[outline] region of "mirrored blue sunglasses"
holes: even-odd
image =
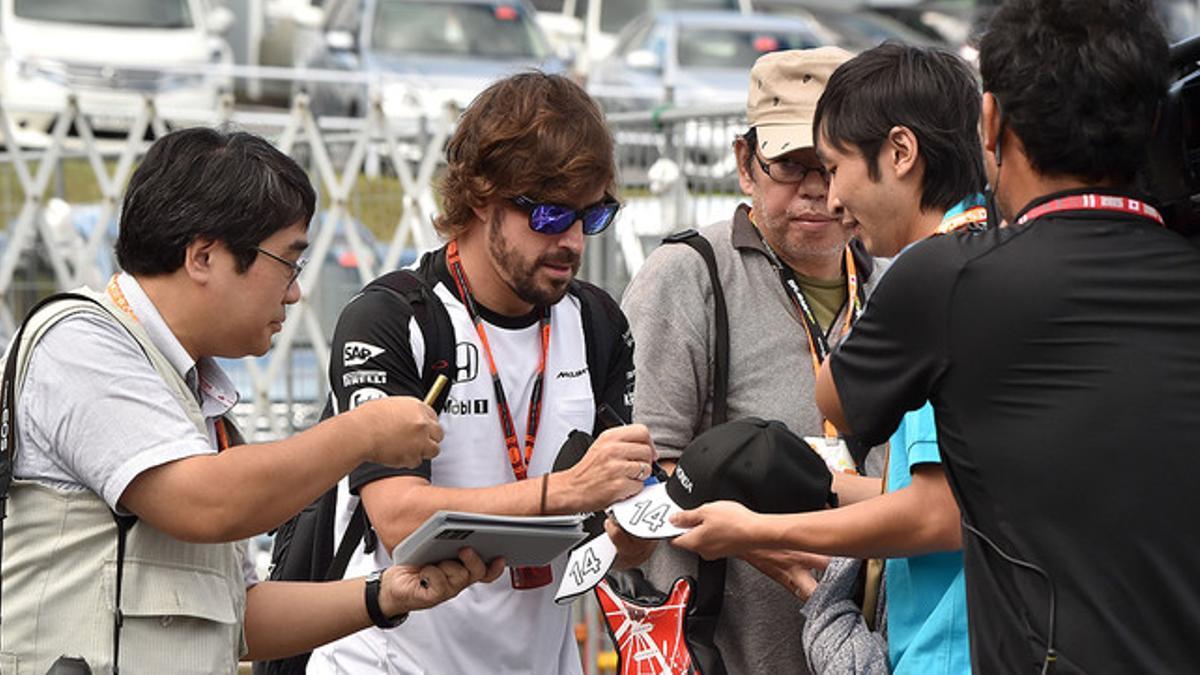
[[[576,221],[582,221],[582,228],[585,235],[595,235],[605,230],[613,222],[621,204],[610,196],[599,202],[579,209],[557,204],[538,202],[524,196],[518,196],[510,200],[517,206],[529,212],[529,223],[532,230],[543,234],[554,235],[561,234],[571,228]]]

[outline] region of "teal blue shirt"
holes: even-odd
[[[886,580],[889,659],[894,675],[958,675],[971,673],[964,574],[962,552],[958,551],[886,560]],[[932,406],[927,402],[920,409],[908,412],[891,438],[888,474],[888,492],[894,492],[911,484],[913,466],[941,461]],[[983,195],[970,195],[946,213],[943,219],[950,219],[972,207],[987,205]]]
[[[958,551],[886,560],[886,581],[889,660],[894,674],[929,675],[971,673],[964,575],[962,553]],[[912,466],[928,463],[941,464],[932,407],[928,402],[921,408],[906,414],[892,437],[888,473],[888,491],[893,492],[912,484]]]

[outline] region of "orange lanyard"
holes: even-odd
[[[530,398],[523,456],[509,405],[500,379],[480,313],[473,297],[467,277],[460,258],[456,240],[452,240],[446,248],[446,262],[468,313],[478,334],[492,377],[497,410],[505,440],[506,449],[514,475],[517,480],[525,480],[531,462],[540,420],[545,369],[549,350],[551,330],[551,310],[549,306],[543,308],[540,326],[541,348],[536,376]]]
[[[110,280],[106,288],[107,293],[116,306],[136,322],[140,322],[119,285],[115,274]],[[214,418],[214,427],[216,436],[218,453],[226,449],[230,446],[224,417]],[[199,372],[197,367],[197,378],[199,378]]]
[[[832,349],[826,333],[822,330],[794,272],[783,263],[759,231],[759,236],[769,260],[779,275],[785,290],[785,294],[795,309],[805,333],[813,368],[814,376],[818,373],[821,365]],[[859,281],[856,264],[851,248],[847,245],[844,251],[844,265],[847,277],[847,307],[841,331],[842,337],[846,334],[862,311],[864,303],[864,290]],[[839,437],[836,428],[828,420],[823,419],[822,424],[825,437],[830,439]],[[749,215],[752,225],[754,222],[752,211]],[[830,334],[834,330],[831,325]]]
[[[985,206],[976,206],[952,217],[944,219],[939,225],[936,230],[936,234],[945,234],[967,226],[986,223],[988,214]]]

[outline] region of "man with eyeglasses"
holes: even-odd
[[[286,439],[245,445],[228,416],[239,394],[214,359],[264,354],[285,320],[285,308],[301,298],[297,279],[316,196],[303,169],[263,139],[246,133],[197,128],[171,133],[153,143],[132,177],[123,202],[116,253],[122,269],[101,292],[84,289],[41,305],[24,323],[6,358],[0,441],[0,487],[9,494],[3,532],[0,668],[5,674],[54,672],[235,673],[239,659],[279,659],[368,626],[377,614],[394,617],[444,601],[476,580],[495,578],[503,570],[497,561],[490,570],[467,548],[460,559],[422,568],[381,566],[374,575],[324,583],[259,582],[243,540],[278,527],[364,460],[411,467],[436,454],[443,434],[431,409],[413,397],[379,401]]]
[[[597,287],[575,280],[587,237],[605,231],[617,214],[613,141],[598,107],[578,85],[560,76],[528,72],[496,82],[477,97],[462,116],[447,148],[448,167],[439,187],[443,210],[434,224],[448,244],[424,256],[415,272],[444,307],[454,331],[456,374],[440,419],[447,433],[438,457],[410,471],[366,464],[353,472],[343,491],[347,512],[359,496],[379,541],[372,551],[360,544],[350,559],[348,573],[380,566],[399,542],[437,510],[533,516],[599,511],[640,491],[655,456],[648,430],[635,424],[604,431],[574,468],[554,471],[556,456],[572,430],[595,431],[598,406],[605,404],[629,420],[633,385],[632,346],[625,319],[615,301]],[[314,651],[307,672],[498,673],[566,674],[582,672],[569,608],[553,601],[565,570],[566,555],[544,568],[517,568],[430,613],[416,614],[398,631],[369,630]],[[374,398],[417,393],[432,345],[411,305],[394,293],[366,289],[344,308],[333,340],[329,382],[338,411],[349,411]],[[621,551],[634,562],[649,549],[609,525]]]
[[[852,240],[853,227],[831,214],[827,206],[828,177],[814,151],[813,112],[831,72],[852,55],[839,48],[781,51],[760,57],[751,71],[747,106],[748,132],[734,141],[740,185],[752,204],[738,206],[731,220],[701,228],[698,233],[711,245],[729,313],[728,420],[751,415],[780,421],[819,448],[836,469],[834,489],[843,503],[879,493],[879,480],[842,473],[854,465],[836,432],[820,415],[815,404],[815,371],[831,347],[843,337],[881,273],[881,265]],[[714,406],[715,314],[714,290],[703,258],[683,245],[665,245],[653,252],[626,291],[622,305],[633,327],[639,383],[635,399],[635,420],[648,426],[666,466],[693,438],[711,426]],[[810,587],[791,594],[753,568],[773,571],[766,557],[750,555],[726,564],[726,592],[714,639],[729,672],[807,672],[805,656],[798,639],[804,621],[801,609]],[[667,588],[679,576],[698,573],[697,556],[662,545],[643,568],[657,588]],[[871,473],[879,475],[872,454]]]

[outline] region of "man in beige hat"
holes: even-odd
[[[855,463],[836,433],[817,411],[814,396],[815,370],[848,329],[883,270],[856,242],[849,244],[853,226],[831,216],[827,206],[828,177],[814,151],[813,113],[830,74],[853,55],[838,48],[775,52],[760,57],[751,71],[747,104],[748,132],[734,140],[740,186],[752,204],[738,205],[731,219],[672,237],[668,241],[688,240],[688,246],[666,245],[653,252],[626,291],[622,306],[630,321],[636,343],[635,362],[639,382],[634,402],[635,421],[648,425],[664,465],[671,465],[693,438],[718,422],[750,415],[783,421],[794,433],[811,438],[830,464],[846,469]],[[800,610],[812,586],[786,591],[753,569],[780,570],[764,552],[724,563],[724,594],[712,638],[729,673],[806,673],[806,660],[798,637],[804,620]],[[694,555],[661,545],[644,569],[655,586],[665,590],[679,575],[699,575],[700,596],[715,574]],[[880,482],[835,471],[834,488],[843,503],[879,494]],[[728,357],[723,364],[717,362],[716,296],[722,294],[728,317]],[[712,250],[721,289],[715,290],[704,259],[688,247],[706,243]],[[719,401],[716,373],[727,370],[727,395]]]

